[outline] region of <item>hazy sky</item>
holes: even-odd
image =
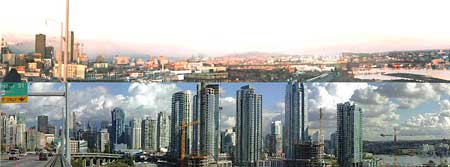
[[[203,0],[181,1],[173,0],[71,0],[71,19],[70,23],[79,40],[89,43],[86,50],[105,49],[118,47],[124,50],[134,50],[141,53],[147,53],[158,52],[166,54],[182,54],[204,53],[212,55],[241,52],[255,51],[291,53],[307,53],[330,54],[338,53],[342,51],[374,51],[404,49],[415,49],[448,47],[450,43],[450,24],[448,20],[448,8],[450,2],[445,0],[394,0],[337,0],[319,0],[315,1],[305,0],[286,0],[282,1],[272,0],[225,0],[219,1]],[[43,32],[53,35],[59,35],[59,25],[52,22],[46,26],[45,21],[48,17],[57,20],[63,20],[65,0],[3,0],[0,18],[0,34],[17,34],[28,35],[32,38],[34,34]]]

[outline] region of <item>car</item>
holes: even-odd
[[[26,152],[22,153],[21,153],[18,155],[24,157],[28,155],[28,153]]]
[[[12,149],[14,150],[10,150],[9,153],[9,160],[19,160],[20,158],[19,157],[19,153],[18,149]]]
[[[48,160],[48,153],[44,151],[43,151],[39,153],[39,160]]]

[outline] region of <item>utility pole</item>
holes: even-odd
[[[65,124],[65,152],[66,160],[70,167],[71,162],[70,149],[70,145],[69,126],[69,117],[70,117],[68,109],[68,87],[69,85],[67,81],[67,74],[68,58],[69,38],[69,0],[66,0],[66,5],[65,24],[65,40],[64,59],[64,76],[63,80],[65,84],[65,111],[66,115]]]

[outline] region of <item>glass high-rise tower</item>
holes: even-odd
[[[257,161],[259,160],[262,153],[263,138],[262,137],[262,95],[255,92],[255,88],[248,85],[242,87],[237,91],[236,118],[236,138],[235,161],[236,166],[257,166]]]
[[[182,131],[181,126],[186,125],[190,123],[192,118],[191,97],[191,91],[181,91],[173,94],[172,98],[171,131],[171,136],[170,149],[169,151],[173,158],[178,159],[180,158],[181,154]],[[184,128],[185,144],[185,155],[190,154],[191,148],[191,135],[192,135],[191,131],[192,127],[188,126]],[[195,126],[197,125],[192,125]]]
[[[286,159],[294,159],[294,144],[300,144],[305,142],[309,140],[307,122],[308,122],[307,105],[307,96],[305,84],[300,82],[294,81],[289,81],[286,86],[285,103],[285,117],[283,137],[284,150]]]
[[[210,84],[202,83],[197,85],[197,93],[194,97],[193,104],[193,121],[199,121],[199,125],[193,127],[193,140],[192,149],[193,153],[198,155],[207,156],[209,160],[213,160],[218,158],[219,152],[219,134],[220,136],[219,127],[219,104],[220,92],[218,84]]]
[[[124,138],[126,137],[125,132],[125,114],[122,108],[115,108],[111,111],[112,119],[112,123],[111,132],[111,136],[110,134],[111,139],[110,141],[112,145],[117,144],[124,144],[126,139]]]
[[[142,149],[154,152],[158,151],[157,150],[157,121],[149,118],[148,116],[147,118],[142,121],[142,140],[141,138]]]
[[[339,166],[357,166],[361,165],[362,161],[363,148],[362,137],[362,110],[354,104],[350,104],[349,102],[337,104],[337,158]]]

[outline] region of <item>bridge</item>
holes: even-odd
[[[95,166],[97,167],[105,165],[113,162],[124,157],[120,154],[116,154],[98,153],[72,153],[71,155],[71,159],[77,161],[81,160],[81,165],[84,167],[91,167]]]

